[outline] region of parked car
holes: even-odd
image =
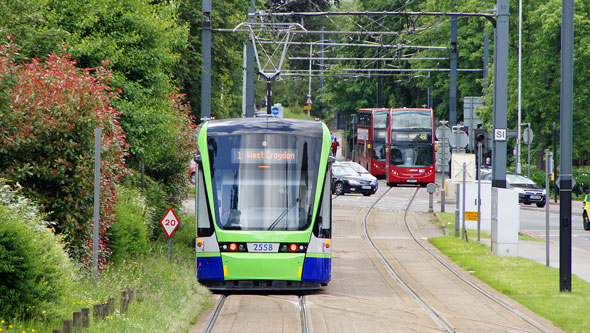
[[[519,194],[519,203],[522,203],[526,205],[535,204],[539,207],[544,207],[546,203],[546,193],[545,189],[536,184],[536,183],[526,176],[510,172],[506,172],[507,188],[513,188],[517,190]],[[481,180],[492,180],[492,171],[489,172],[481,173]]]
[[[333,194],[342,195],[346,193],[361,193],[366,196],[369,196],[377,191],[378,183],[376,179],[369,179],[361,175],[349,166],[339,164],[339,163],[332,164],[332,174],[331,189]]]
[[[590,220],[589,216],[590,212],[590,194],[588,194],[584,197],[583,204],[583,224],[584,230],[590,230]]]
[[[377,178],[361,165],[355,162],[349,161],[340,161],[342,162],[337,162],[334,164],[339,165],[343,165],[348,166],[355,170],[358,174],[368,179],[377,181]]]

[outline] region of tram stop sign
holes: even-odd
[[[176,230],[178,227],[180,222],[179,221],[175,213],[172,208],[169,208],[169,209],[165,215],[161,220],[160,223],[164,230],[168,238],[171,238],[173,234]]]

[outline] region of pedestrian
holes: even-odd
[[[337,139],[338,138],[334,138],[334,142],[333,140],[331,147],[332,151],[332,156],[336,157],[337,150],[339,145],[340,145]]]

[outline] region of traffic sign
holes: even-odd
[[[451,135],[451,131],[448,126],[444,125],[441,125],[437,127],[435,133],[437,139],[441,141],[443,140],[443,136],[446,140],[450,139]]]
[[[465,220],[468,221],[477,221],[478,219],[478,212],[476,211],[465,211]]]
[[[506,141],[507,139],[507,130],[505,129],[500,129],[496,128],[495,130],[494,128],[494,141]]]
[[[308,98],[305,104],[311,105],[312,104],[313,104],[311,97],[308,97]]]
[[[522,135],[523,142],[528,145],[529,145],[532,143],[534,135],[533,136],[533,131],[529,128],[525,128]]]
[[[302,108],[306,111],[312,110],[311,109],[311,105],[306,105]]]
[[[171,206],[163,218],[161,219],[160,223],[164,230],[167,235],[168,238],[171,238],[173,234],[176,230],[178,227],[180,222],[179,221]]]
[[[555,184],[558,190],[560,190],[561,180],[561,176],[558,176],[555,182]],[[575,187],[576,183],[574,178],[573,177],[571,178],[572,184],[571,183],[572,189]]]
[[[271,112],[274,117],[278,117],[279,113],[279,109],[278,106],[274,106],[271,108]]]

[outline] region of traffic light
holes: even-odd
[[[481,128],[476,128],[478,129],[474,129],[474,137],[476,144],[479,142],[481,142],[483,146],[484,145],[487,137],[487,132],[486,130]]]

